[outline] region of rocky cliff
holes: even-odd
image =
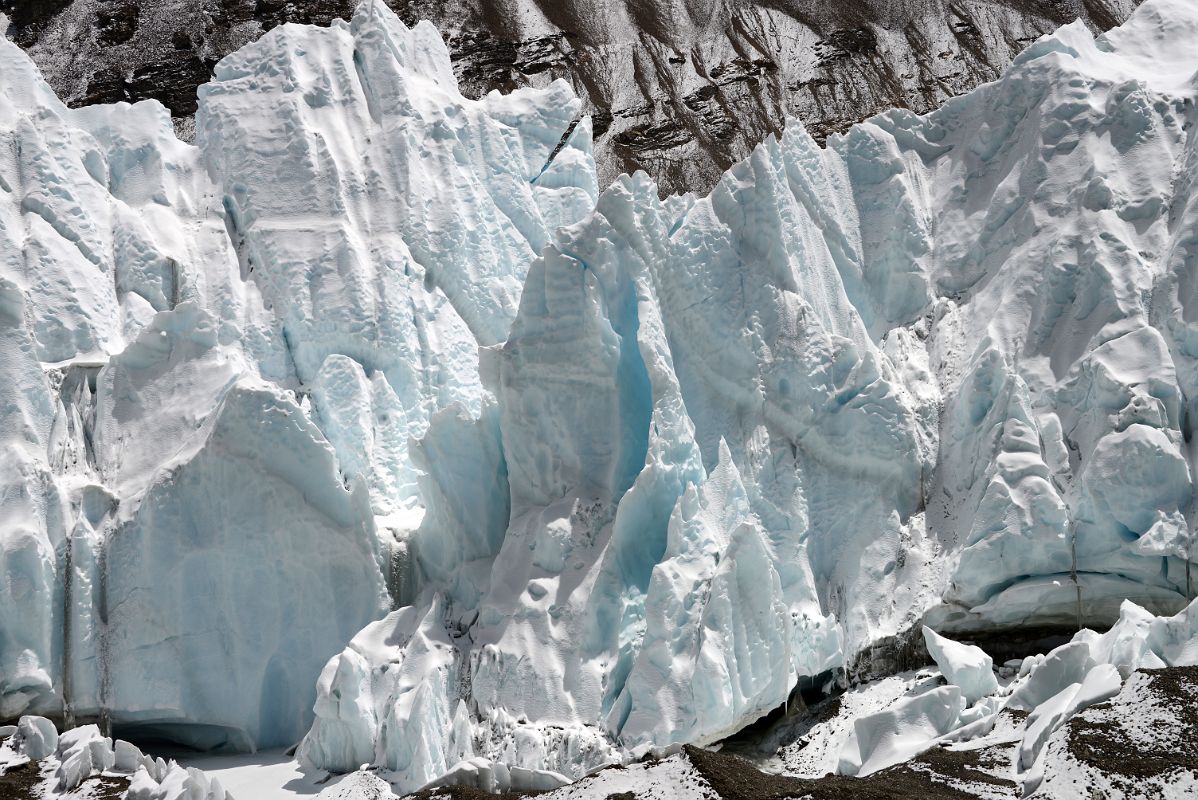
[[[1094,30],[1106,30],[1126,18],[1138,0],[848,0],[385,0],[407,23],[429,18],[447,37],[459,81],[467,96],[567,78],[593,116],[600,183],[605,186],[623,171],[647,170],[663,192],[708,191],[721,173],[792,116],[800,118],[818,141],[888,107],[904,107],[923,113],[997,75],[1030,41],[1078,17]],[[218,59],[284,22],[324,24],[353,13],[351,0],[2,0],[0,10],[9,16],[9,36],[29,51],[54,89],[72,105],[156,98],[170,108],[181,134],[191,135],[197,85],[206,81]]]

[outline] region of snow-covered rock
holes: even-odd
[[[1044,746],[1035,796],[1056,800],[1076,797],[1080,786],[1094,796],[1123,797],[1132,800],[1178,800],[1198,793],[1198,770],[1194,769],[1188,745],[1195,733],[1194,709],[1198,699],[1198,677],[1193,669],[1173,668],[1134,672],[1114,697],[1075,716],[1070,725],[1058,727]]]
[[[605,800],[609,797],[630,794],[655,800],[709,800],[714,794],[709,784],[685,756],[676,754],[662,759],[636,763],[617,769],[602,770],[575,783],[543,795],[548,800]]]
[[[1020,671],[1003,670],[993,690],[966,710],[957,685],[939,685],[950,677],[937,668],[904,673],[858,686],[778,725],[760,741],[780,748],[776,753],[761,751],[781,774],[816,781],[834,770],[842,775],[873,776],[856,784],[839,785],[844,793],[873,791],[873,780],[901,782],[913,774],[929,776],[935,785],[954,787],[972,796],[1003,798],[1023,796],[1074,797],[1103,793],[1123,797],[1189,796],[1198,774],[1180,743],[1188,740],[1198,706],[1198,656],[1179,644],[1193,645],[1194,634],[1163,637],[1161,643],[1150,643],[1150,630],[1184,632],[1198,607],[1197,600],[1176,616],[1160,618],[1129,602],[1124,604],[1119,621],[1105,635],[1086,629],[1050,652],[1026,658]],[[1160,652],[1172,648],[1181,655],[1167,664]]]
[[[468,97],[565,79],[584,100],[600,131],[595,150],[605,186],[621,173],[644,169],[668,192],[708,191],[731,163],[745,157],[763,137],[782,128],[788,115],[799,118],[819,139],[879,111],[895,106],[924,111],[999,75],[1012,58],[1042,34],[1079,17],[1097,31],[1119,24],[1136,7],[1136,0],[1030,3],[1015,0],[926,0],[899,3],[871,0],[832,4],[822,0],[743,0],[713,3],[708,0],[503,0],[376,0],[394,8],[406,20],[429,19],[446,35],[454,69]],[[10,35],[30,52],[53,86],[71,104],[157,98],[170,108],[180,129],[186,132],[196,107],[195,87],[209,79],[212,64],[275,26],[287,23],[325,23],[352,15],[357,0],[225,0],[198,4],[190,0],[56,0],[6,3]]]

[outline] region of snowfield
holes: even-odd
[[[948,742],[983,741],[1010,749],[1010,784],[1028,792],[1092,775],[1063,725],[1109,701],[1149,708],[1135,669],[1185,668],[1197,660],[1193,584],[1198,347],[1198,7],[1183,0],[1149,0],[1123,26],[1096,38],[1078,22],[1030,46],[1001,78],[924,116],[891,110],[819,146],[797,122],[728,172],[708,197],[667,197],[641,173],[597,193],[589,120],[565,83],[469,101],[458,92],[444,44],[430,24],[407,28],[382,4],[363,3],[348,24],[281,27],[223,60],[199,95],[195,146],[179,142],[158,103],[66,109],[14,44],[0,49],[0,719],[111,723],[116,738],[165,739],[208,751],[291,747],[305,773],[336,772],[401,793],[457,782],[510,791],[557,789],[602,767],[718,741],[785,706],[796,691],[851,673],[871,648],[920,636],[940,671],[871,701],[807,762],[865,778]],[[1000,681],[989,655],[956,639],[1097,627]],[[174,766],[125,771],[164,786]],[[666,793],[687,777],[643,770]]]

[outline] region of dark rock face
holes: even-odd
[[[27,31],[35,33],[60,11],[70,5],[71,0],[6,0],[0,3],[0,11],[8,15],[12,23],[22,32]]]
[[[136,34],[140,12],[140,8],[137,2],[129,1],[114,4],[99,11],[97,15],[97,42],[103,46],[112,46],[122,44],[129,41]]]
[[[795,116],[820,140],[886,108],[904,107],[920,113],[997,76],[1016,54],[1037,37],[1077,18],[1096,31],[1123,21],[1140,0],[905,0],[608,0],[376,0],[388,3],[407,24],[429,18],[445,33],[463,91],[471,96],[564,78],[583,96],[593,117],[601,182],[607,184],[622,172],[644,169],[657,179],[663,192],[708,190],[723,171]],[[72,105],[154,97],[171,109],[182,135],[188,135],[196,91],[219,58],[284,22],[323,24],[351,15],[357,0],[0,0],[0,11],[9,15],[9,35],[31,53],[55,89]]]

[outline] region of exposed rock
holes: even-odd
[[[1049,798],[1068,798],[1079,783],[1093,789],[1093,797],[1182,797],[1198,788],[1198,760],[1191,745],[1198,734],[1198,667],[1174,667],[1140,671],[1134,674],[1117,697],[1080,713],[1056,733],[1048,743],[1048,764],[1040,793]]]
[[[770,134],[780,131],[788,115],[799,117],[819,141],[883,109],[899,105],[921,113],[997,75],[1032,39],[1080,16],[1094,29],[1106,29],[1125,19],[1138,0],[1058,0],[1039,4],[1020,0],[926,0],[897,4],[873,0],[684,0],[674,3],[614,2],[597,6],[589,0],[376,0],[390,4],[406,22],[429,18],[446,34],[464,92],[471,96],[564,78],[583,96],[593,117],[601,184],[606,185],[622,172],[646,169],[664,192],[709,190],[719,174]],[[9,35],[30,51],[56,91],[74,105],[155,97],[172,110],[181,136],[191,132],[196,89],[219,58],[281,23],[323,23],[352,14],[354,0],[0,0],[11,22]]]

